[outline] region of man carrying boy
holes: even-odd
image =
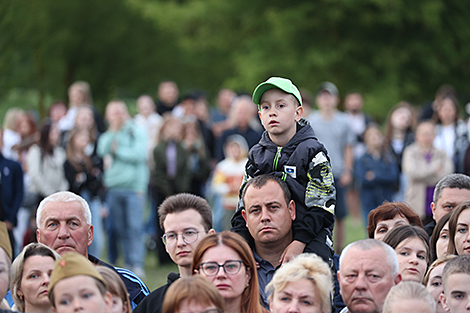
[[[253,96],[253,102],[258,105],[260,119],[266,130],[263,134],[261,140],[250,150],[241,191],[249,179],[259,175],[272,173],[286,182],[292,194],[296,209],[293,225],[293,240],[283,252],[280,262],[287,262],[293,257],[303,252],[312,252],[322,257],[325,261],[329,262],[332,255],[331,228],[334,222],[335,190],[331,169],[326,149],[315,137],[312,127],[302,116],[303,112],[302,99],[299,90],[290,80],[278,77],[272,77],[256,87]],[[244,207],[241,198],[237,210],[232,220],[232,230],[239,233],[249,240],[253,247],[253,239],[247,230],[246,223],[241,214]]]
[[[179,274],[172,272],[168,275],[167,284],[157,289],[148,295],[133,311],[133,313],[161,313],[163,300],[167,290],[172,283],[181,277],[187,277],[191,276],[191,265],[193,257],[193,252],[200,240],[204,238],[206,234],[215,232],[212,228],[212,212],[210,207],[206,200],[198,196],[186,193],[181,193],[169,197],[161,204],[158,211],[161,227],[164,232],[163,240],[167,251],[171,258],[178,266]]]
[[[462,313],[470,311],[470,284],[468,283],[470,279],[470,255],[462,255],[448,261],[444,268],[442,276],[443,286],[444,291],[440,296],[440,298],[442,305],[447,312],[454,313]]]

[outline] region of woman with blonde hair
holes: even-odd
[[[261,313],[266,311],[261,307],[256,265],[252,251],[246,241],[238,234],[228,231],[208,235],[202,239],[194,252],[194,256],[192,266],[192,273],[204,276],[212,282],[219,290],[225,300],[225,308],[227,313]]]
[[[182,278],[171,285],[166,292],[162,307],[162,312],[165,313],[199,312],[210,313],[220,313],[224,312],[224,299],[220,294],[217,288],[205,278],[198,276],[192,276],[188,277]]]
[[[333,289],[333,284],[331,272],[328,265],[318,256],[314,254],[301,254],[277,270],[272,280],[266,287],[267,291],[271,293],[269,297],[270,303],[270,311],[273,313],[284,313],[289,312],[293,305],[299,311],[306,313],[329,313],[331,309],[331,300]]]
[[[49,301],[48,296],[48,288],[52,271],[56,260],[60,259],[60,256],[52,249],[40,243],[31,243],[25,247],[19,255],[15,259],[12,264],[11,271],[11,292],[17,311],[28,313],[30,312],[41,313],[52,313],[52,306]]]

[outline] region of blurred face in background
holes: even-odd
[[[369,150],[370,149],[375,150],[379,150],[382,146],[384,139],[384,137],[381,132],[377,127],[371,127],[366,130],[366,131],[364,135],[364,139],[365,143]]]
[[[56,125],[52,125],[50,129],[49,136],[49,141],[52,146],[58,146],[60,142],[61,135]]]
[[[163,82],[159,85],[158,92],[158,97],[161,102],[168,104],[173,104],[177,102],[178,100],[179,92],[176,83],[169,81],[165,82]]]
[[[419,124],[416,130],[415,138],[418,145],[423,148],[427,148],[429,149],[433,147],[433,142],[435,138],[435,133],[434,126],[432,123],[428,122],[424,122]]]
[[[94,118],[94,114],[92,110],[88,107],[83,107],[78,110],[75,123],[76,127],[90,129],[94,126],[95,121]]]
[[[412,115],[409,109],[405,107],[400,107],[393,112],[391,117],[391,121],[392,127],[398,130],[404,131],[411,125],[411,121]]]
[[[357,113],[361,111],[363,107],[363,99],[360,93],[352,93],[348,95],[347,95],[344,101],[345,109],[353,113]]]
[[[449,125],[455,122],[457,111],[456,106],[452,100],[448,98],[444,98],[438,107],[437,113],[440,120],[443,125]]]
[[[151,114],[155,112],[155,104],[153,100],[150,96],[145,95],[141,96],[137,99],[137,106],[139,114],[140,114],[146,117],[150,116]]]

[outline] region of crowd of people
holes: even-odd
[[[68,104],[60,100],[51,105],[48,118],[40,124],[31,113],[13,107],[6,113],[1,141],[0,263],[1,299],[8,293],[2,306],[22,312],[67,312],[80,308],[91,312],[180,313],[347,312],[401,312],[419,307],[422,312],[462,312],[470,309],[470,290],[466,284],[470,270],[470,209],[470,157],[468,124],[461,119],[455,90],[447,85],[440,87],[433,102],[419,113],[408,102],[400,102],[391,110],[383,128],[363,111],[363,97],[356,91],[344,96],[344,112],[339,110],[340,95],[336,86],[328,81],[319,85],[314,96],[285,78],[273,77],[258,85],[251,96],[238,94],[226,88],[218,93],[216,108],[210,109],[206,95],[196,92],[180,97],[176,82],[166,81],[159,85],[156,103],[149,94],[138,97],[133,118],[125,102],[116,99],[107,104],[103,119],[93,104],[90,85],[81,81],[70,85]],[[169,273],[167,284],[151,292],[142,280],[147,243],[155,243],[160,264],[174,262],[179,273]],[[348,244],[343,250],[345,216],[360,203],[369,238]],[[113,266],[122,253],[125,269]],[[144,208],[150,206],[150,220],[143,222]],[[109,264],[99,260],[106,245]]]

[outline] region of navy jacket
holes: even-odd
[[[17,225],[17,214],[22,202],[24,190],[23,183],[23,171],[20,164],[18,162],[4,158],[2,154],[0,154],[0,161],[1,197],[0,220],[7,220],[15,226]]]

